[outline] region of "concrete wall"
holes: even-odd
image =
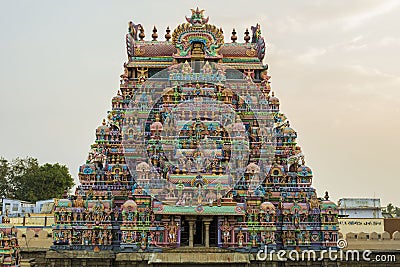
[[[229,267],[227,266],[237,267],[241,266],[246,267],[293,267],[297,266],[320,267],[345,267],[349,266],[356,267],[360,266],[400,266],[400,252],[393,252],[396,258],[396,262],[391,262],[389,265],[385,262],[381,263],[375,262],[371,265],[367,264],[362,261],[332,261],[325,258],[320,261],[280,261],[275,259],[263,261],[257,260],[255,254],[243,253],[237,253],[222,249],[217,250],[209,248],[193,248],[188,250],[175,250],[165,253],[117,253],[102,251],[98,253],[79,251],[67,251],[62,253],[58,253],[54,251],[47,252],[46,259],[48,266],[52,266],[56,267],[61,266],[65,267],[80,266],[94,266],[101,267],[105,266],[126,267],[142,267],[146,266],[157,267],[188,266]],[[375,255],[373,252],[371,258]]]
[[[47,212],[51,213],[51,211],[53,207],[54,203],[54,199],[48,199],[50,200],[45,200],[37,201],[35,205],[34,213],[42,213],[42,210],[44,206],[45,208],[45,213]]]
[[[380,208],[375,209],[371,208],[372,209],[353,209],[339,210],[339,215],[348,215],[349,218],[383,218]]]
[[[392,251],[400,249],[400,232],[396,231],[391,236],[388,232],[378,233],[374,232],[370,233],[363,233],[365,232],[357,233],[347,233],[345,236],[347,243],[346,249],[368,250],[381,251]]]
[[[391,234],[392,234],[396,231],[399,231],[400,233],[400,218],[385,218],[384,221],[384,227],[385,231]]]
[[[385,231],[384,224],[384,219],[382,218],[378,219],[368,218],[340,218],[338,219],[339,225],[339,232],[343,234],[344,235],[351,232],[355,233],[362,232],[371,233],[373,232],[382,233]]]
[[[50,214],[32,214],[30,217],[26,216],[20,217],[16,217],[10,218],[10,224],[16,226],[36,226],[41,227],[50,226],[55,223],[54,222],[54,215]]]
[[[338,201],[339,215],[348,215],[349,218],[383,218],[381,210],[380,199],[374,198],[343,198]]]
[[[52,234],[45,230],[43,230],[35,231],[31,229],[27,229],[25,232],[20,229],[18,229],[17,234],[18,242],[21,248],[30,249],[34,248],[49,249],[53,242]]]
[[[381,207],[380,199],[378,198],[340,198],[338,202],[338,206],[341,208],[371,208]]]

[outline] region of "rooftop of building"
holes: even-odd
[[[372,209],[370,208],[376,209],[380,209],[381,207],[380,199],[378,198],[343,198],[339,199],[338,204],[339,209]]]

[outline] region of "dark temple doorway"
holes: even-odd
[[[210,222],[209,235],[209,243],[210,247],[214,247],[218,246],[218,218],[217,216],[213,216],[213,219],[211,223]]]
[[[181,232],[180,242],[180,246],[188,246],[189,244],[189,224],[187,220],[183,217],[182,219]]]
[[[200,245],[198,246],[204,245],[203,238],[203,224],[202,220],[200,216],[198,216],[196,220],[194,230],[195,230],[194,237],[194,245]]]

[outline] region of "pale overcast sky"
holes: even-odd
[[[391,202],[400,206],[400,175],[398,170],[400,145],[400,69],[398,65],[400,61],[400,1],[365,0],[283,1],[207,1],[179,0],[173,1],[53,1],[14,1],[1,1],[0,16],[0,114],[1,122],[0,155],[9,159],[28,156],[36,157],[42,162],[59,162],[68,166],[76,179],[79,165],[85,162],[89,149],[95,138],[95,130],[111,107],[111,99],[117,92],[123,64],[126,60],[125,37],[129,20],[144,25],[149,40],[154,24],[159,29],[159,36],[163,36],[166,26],[174,27],[185,21],[184,17],[190,15],[190,8],[205,8],[210,23],[222,27],[228,38],[234,26],[241,41],[246,27],[260,23],[268,48],[265,63],[269,64],[273,90],[281,101],[281,110],[288,116],[292,127],[298,131],[298,141],[314,174],[314,185],[321,197],[327,189],[334,200],[344,197],[380,197],[384,205]]]

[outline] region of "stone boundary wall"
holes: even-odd
[[[49,249],[53,242],[52,234],[47,231],[43,229],[36,231],[32,229],[25,229],[25,231],[21,230],[23,229],[18,229],[17,233],[17,237],[19,246],[23,249],[32,249],[34,248]]]
[[[98,252],[88,251],[60,251],[60,252],[43,249],[27,248],[22,248],[22,255],[24,259],[35,259],[35,267],[77,267],[75,266],[98,267],[142,267],[146,266],[148,267],[197,266],[232,266],[237,267],[241,266],[252,267],[265,267],[270,266],[278,267],[307,266],[311,267],[322,266],[326,267],[369,266],[396,266],[400,267],[400,251],[395,251],[391,250],[385,251],[373,251],[371,255],[386,254],[395,255],[397,261],[388,263],[383,262],[379,263],[375,262],[371,263],[360,261],[331,261],[325,258],[323,261],[309,262],[304,261],[292,262],[293,261],[282,262],[275,259],[264,261],[260,261],[256,259],[256,255],[247,253],[237,253],[222,249],[214,248],[195,247],[191,248],[174,249],[163,253],[117,253],[110,251],[102,251]],[[389,241],[398,241],[392,239]]]
[[[88,251],[66,251],[56,252],[48,249],[52,244],[52,238],[48,231],[44,230],[35,231],[31,229],[27,229],[25,233],[19,230],[17,235],[21,247],[23,258],[27,259],[32,257],[36,259],[35,267],[46,266],[56,267],[59,266],[67,267],[71,266],[95,266],[100,267],[111,266],[122,267],[135,266],[139,267],[146,266],[155,266],[159,267],[196,265],[209,266],[245,266],[250,267],[273,266],[277,267],[282,266],[339,266],[343,267],[350,266],[390,266],[382,263],[375,263],[371,265],[364,262],[331,262],[329,261],[308,263],[304,262],[289,262],[283,263],[278,261],[264,262],[257,261],[254,255],[246,253],[235,253],[225,249],[199,247],[174,249],[163,253],[117,253],[110,251],[102,251],[98,252]],[[395,231],[392,236],[388,232],[378,233],[348,233],[345,237],[348,245],[346,249],[357,250],[370,250],[376,253],[388,253],[396,255],[397,261],[389,264],[392,266],[400,266],[400,231]]]
[[[68,251],[62,252],[48,251],[46,255],[46,262],[47,266],[56,267],[88,266],[107,267],[111,266],[120,267],[146,267],[201,266],[215,267],[220,266],[225,267],[230,266],[237,267],[241,266],[246,267],[286,267],[303,266],[314,267],[318,266],[331,267],[339,267],[383,266],[400,266],[400,251],[391,253],[396,256],[396,261],[389,264],[385,262],[380,263],[376,262],[370,263],[362,261],[332,261],[326,259],[319,261],[279,261],[275,259],[264,261],[256,260],[255,254],[233,252],[206,248],[198,249],[195,248],[190,250],[180,250],[176,252],[156,253],[117,253],[102,251],[97,253],[84,251]],[[379,252],[373,252],[372,255],[377,254]]]
[[[395,231],[392,236],[389,232],[378,233],[374,232],[370,233],[366,233],[362,232],[358,233],[347,233],[345,237],[348,245],[346,249],[370,250],[379,251],[385,251],[398,250],[400,247],[400,231]]]
[[[41,215],[33,214],[29,216],[16,217],[12,217],[8,218],[10,219],[9,225],[19,226],[34,226],[41,227],[52,226],[54,223],[54,215]]]

